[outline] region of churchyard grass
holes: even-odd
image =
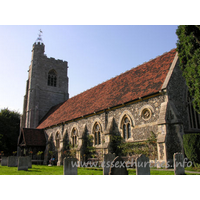
[[[29,168],[28,171],[22,171],[24,170],[18,171],[18,167],[14,167],[0,166],[0,175],[62,175],[63,173],[63,166],[53,166],[49,167],[44,165],[32,165],[32,168]]]
[[[200,166],[198,167],[186,167],[185,170],[191,171],[195,171],[200,172]]]
[[[32,168],[29,168],[28,171],[18,171],[18,167],[14,167],[0,166],[0,175],[63,175],[63,166],[51,166],[51,167],[43,165],[32,165]],[[78,175],[103,175],[103,169],[101,168],[78,168]],[[161,170],[151,169],[150,172],[151,175],[174,175],[174,171],[164,170],[165,169]],[[128,169],[128,174],[131,175],[136,175],[136,169]],[[191,175],[198,175],[200,174],[191,173],[187,173],[186,171],[186,174]]]
[[[18,168],[16,167],[14,167],[0,166],[0,175],[63,175],[63,166],[54,166],[36,165],[32,165],[32,168],[29,168],[28,171],[18,171]],[[82,168],[78,168],[78,175],[103,175],[103,169],[99,168]]]
[[[78,175],[103,175],[103,169],[101,168],[91,168],[93,169],[89,168],[78,168]]]

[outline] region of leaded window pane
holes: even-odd
[[[99,131],[98,134],[98,144],[101,144],[101,135]]]
[[[127,137],[127,128],[125,124],[123,126],[123,138],[126,139]]]
[[[56,81],[57,81],[55,77],[54,82],[54,87],[56,87]]]
[[[94,133],[95,139],[95,145],[97,145],[97,133],[96,132]]]
[[[131,138],[131,127],[129,123],[128,124],[128,138]]]
[[[50,80],[50,76],[48,76],[48,84],[49,86],[51,81]]]
[[[98,131],[99,131],[99,125],[97,123],[96,126],[95,130]]]
[[[59,142],[60,138],[59,140],[59,134],[56,134],[56,148],[59,148],[60,144],[60,140]]]
[[[96,123],[93,130],[94,136],[94,144],[97,145],[101,144],[101,130],[100,125]]]

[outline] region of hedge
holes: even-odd
[[[188,159],[193,162],[193,165],[200,164],[200,133],[193,133],[189,134],[184,134],[183,137],[183,144],[185,153]]]

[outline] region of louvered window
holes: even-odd
[[[51,70],[50,72],[49,70],[48,77],[48,86],[51,86],[56,87],[57,85],[57,75],[55,70]]]

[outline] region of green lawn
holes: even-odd
[[[32,168],[29,168],[28,171],[22,171],[21,169],[19,172],[17,167],[14,167],[0,166],[0,175],[62,175],[63,173],[63,166],[54,166],[50,167],[43,165],[32,165]]]
[[[18,171],[18,168],[16,167],[14,167],[0,166],[0,175],[63,175],[63,166],[51,166],[51,167],[43,165],[32,165],[32,168],[29,168],[28,171]],[[94,169],[78,168],[78,175],[103,175],[103,170],[101,169]]]
[[[200,167],[186,167],[185,170],[192,171],[200,172]]]
[[[63,175],[63,166],[51,166],[51,167],[43,165],[32,165],[32,168],[28,169],[28,171],[18,171],[18,167],[14,167],[0,166],[0,175]],[[101,168],[78,168],[78,175],[103,175],[103,169]],[[165,170],[161,170],[151,169],[150,174],[153,175],[174,175],[174,173],[173,171]],[[128,174],[131,175],[136,175],[136,170],[134,169],[128,169]],[[192,175],[198,175],[196,174],[187,173],[185,174]]]

